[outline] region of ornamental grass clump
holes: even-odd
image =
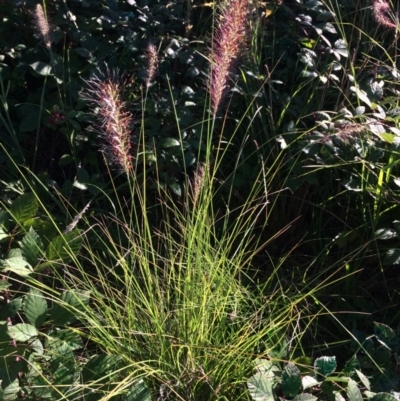
[[[208,88],[211,98],[211,105],[213,114],[216,115],[228,90],[228,81],[235,68],[237,62],[245,47],[246,43],[248,29],[247,28],[248,5],[246,0],[230,0],[220,9],[220,25],[215,29],[211,54],[212,66],[208,84]]]
[[[94,108],[94,114],[97,121],[95,128],[105,142],[100,145],[104,153],[107,161],[111,164],[117,167],[119,171],[128,174],[132,169],[131,141],[133,118],[124,99],[123,89],[126,83],[124,77],[120,75],[117,70],[113,71],[108,71],[102,76],[96,76],[86,81],[87,87],[86,92],[83,92],[81,96],[85,100]]]

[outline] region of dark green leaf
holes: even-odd
[[[68,263],[72,258],[78,254],[81,248],[82,242],[81,232],[79,229],[75,229],[65,234],[58,236],[51,241],[46,250],[46,256],[49,261],[60,261],[60,260],[64,263]]]
[[[282,377],[282,390],[285,396],[289,398],[295,397],[299,392],[301,388],[302,384],[301,376],[300,371],[294,363],[290,363],[283,368]]]
[[[41,292],[33,288],[31,288],[29,292],[25,297],[24,306],[24,311],[25,315],[30,323],[34,325],[37,328],[41,327],[44,323],[46,319],[47,309],[47,303]]]
[[[75,350],[83,348],[83,343],[82,339],[78,334],[73,331],[69,329],[66,329],[62,330],[58,330],[50,334],[50,340],[48,341],[60,341],[64,342],[68,345],[71,350]]]
[[[176,140],[178,139],[170,138],[165,138],[161,139],[158,145],[161,148],[166,148],[180,146],[180,141]]]
[[[335,371],[337,365],[336,364],[336,357],[332,357],[322,356],[324,357],[317,358],[314,363],[314,368],[317,373],[325,377],[329,376],[329,375]]]
[[[25,235],[22,240],[19,244],[21,249],[22,256],[28,263],[34,266],[37,262],[43,248],[43,244],[39,236],[31,226],[29,230]]]
[[[122,360],[121,356],[100,354],[95,356],[88,361],[84,366],[82,370],[82,379],[85,384],[91,381],[98,380],[104,378],[106,380],[110,380],[104,377],[113,372],[121,367]]]
[[[387,393],[380,393],[376,394],[368,400],[371,401],[397,401],[397,399],[393,396]]]
[[[129,389],[128,393],[124,395],[122,401],[151,401],[152,399],[151,394],[149,390],[143,380],[140,380],[139,382],[135,384]]]
[[[381,323],[374,322],[374,333],[377,338],[391,349],[394,350],[398,350],[399,346],[398,338],[397,337],[395,333],[390,327],[385,325]]]
[[[18,398],[18,394],[20,390],[19,382],[18,378],[10,383],[4,388],[0,388],[0,399],[3,401],[8,401],[17,400]]]
[[[65,291],[61,296],[59,302],[54,304],[51,312],[51,316],[56,326],[62,326],[70,324],[75,321],[79,318],[79,313],[85,310],[85,308],[89,301],[90,296],[88,292],[78,293],[80,292],[72,291]]]
[[[38,202],[34,194],[30,193],[27,193],[22,195],[13,201],[12,206],[11,204],[10,212],[12,216],[17,223],[21,225],[28,220],[32,219],[36,216],[38,208]]]

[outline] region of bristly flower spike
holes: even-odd
[[[41,4],[37,4],[35,8],[34,16],[35,22],[36,27],[46,47],[49,49],[51,48],[51,32],[50,25]]]
[[[146,50],[145,54],[147,63],[147,69],[145,81],[145,84],[147,88],[150,86],[156,74],[158,65],[158,61],[157,50],[154,44],[150,43],[149,43]]]
[[[235,68],[237,61],[246,45],[248,29],[247,21],[248,13],[248,7],[247,0],[228,0],[226,4],[220,9],[220,25],[215,29],[213,43],[211,51],[211,59],[212,63],[211,72],[209,77],[208,88],[211,98],[211,105],[214,116],[216,115],[228,90],[228,81]]]
[[[373,10],[373,15],[377,23],[382,26],[388,28],[392,29],[396,29],[397,28],[397,24],[396,24],[389,18],[388,14],[390,14],[391,10],[389,3],[385,0],[373,0],[372,8]]]
[[[125,80],[120,75],[118,69],[111,72],[109,70],[102,76],[97,76],[86,81],[88,89],[80,96],[85,100],[95,109],[94,114],[97,120],[96,128],[105,143],[101,145],[107,160],[111,164],[117,166],[119,170],[127,174],[132,170],[131,141],[132,124],[133,120],[132,114],[128,110],[127,104],[123,99],[123,89],[125,85]]]

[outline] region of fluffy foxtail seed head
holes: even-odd
[[[220,9],[220,24],[215,30],[211,52],[212,66],[208,84],[208,88],[211,98],[211,103],[213,114],[216,115],[227,92],[228,88],[228,83],[230,76],[234,70],[240,56],[247,41],[247,30],[248,5],[247,0],[228,0],[226,4]]]
[[[389,17],[391,10],[389,3],[385,0],[373,0],[372,8],[373,10],[373,15],[377,23],[382,26],[387,28],[396,29],[398,25],[394,23]]]
[[[49,49],[51,48],[51,32],[50,25],[46,16],[44,12],[43,8],[41,4],[37,4],[35,8],[34,15],[35,25],[46,47]]]
[[[150,43],[149,43],[145,52],[147,64],[147,71],[146,75],[145,82],[146,87],[149,87],[155,76],[157,71],[158,63],[157,50],[154,44]]]
[[[130,140],[133,122],[132,114],[128,110],[127,104],[123,99],[123,89],[126,83],[124,78],[120,76],[117,70],[111,72],[107,69],[107,73],[102,76],[92,78],[86,81],[87,87],[86,91],[81,94],[82,99],[86,100],[93,108],[95,117],[97,121],[95,127],[105,143],[100,145],[105,154],[106,158],[109,163],[115,165],[121,172],[128,173],[132,170],[131,142]]]

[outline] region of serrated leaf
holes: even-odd
[[[282,381],[281,385],[283,393],[286,397],[291,398],[295,397],[299,392],[301,388],[302,384],[301,376],[300,371],[294,363],[289,363],[284,367],[282,374]]]
[[[81,232],[79,229],[75,229],[65,234],[56,237],[51,241],[46,250],[46,256],[49,261],[60,261],[60,260],[64,263],[68,263],[72,258],[78,254],[81,248],[82,242]]]
[[[254,401],[275,401],[274,397],[273,388],[273,383],[271,379],[266,376],[268,375],[257,373],[251,377],[247,382],[248,387],[250,395]]]
[[[83,383],[87,383],[91,381],[97,380],[102,378],[111,372],[115,371],[116,367],[121,368],[122,358],[116,355],[111,355],[99,354],[90,359],[84,366],[82,370],[82,377]]]
[[[50,367],[51,371],[56,371],[61,365],[68,369],[69,372],[72,373],[74,372],[76,367],[76,363],[74,355],[71,349],[65,342],[58,341],[48,345],[47,349],[47,353],[50,357]]]
[[[351,379],[349,379],[346,392],[347,392],[348,400],[351,401],[361,401],[363,400],[362,395],[355,381]]]
[[[72,290],[70,291],[66,291],[62,294],[58,303],[54,304],[51,312],[51,316],[53,320],[55,325],[60,326],[66,325],[70,324],[78,319],[80,312],[85,310],[85,305],[87,305],[89,301],[90,296],[89,292],[84,292],[80,293]]]
[[[18,394],[20,390],[19,382],[18,378],[7,385],[4,389],[0,387],[0,399],[4,401],[8,401],[17,400],[18,398]]]
[[[0,320],[4,320],[9,318],[13,318],[22,308],[22,301],[23,301],[22,297],[20,297],[14,299],[7,304],[7,305],[0,308]]]
[[[374,333],[377,338],[392,350],[397,350],[399,345],[397,337],[394,331],[388,326],[381,323],[374,322]]]
[[[75,350],[83,348],[83,343],[82,339],[78,334],[71,330],[67,329],[63,330],[58,330],[53,333],[51,333],[48,340],[49,342],[50,343],[59,341],[64,342],[68,345],[70,349],[74,351]]]
[[[5,290],[12,285],[5,280],[1,279],[0,280],[0,290],[1,292]]]
[[[9,271],[14,273],[22,277],[28,277],[33,271],[33,270],[29,263],[25,261],[22,257],[13,257],[7,259],[3,261],[3,265],[2,270],[5,272]]]
[[[38,333],[36,329],[33,325],[22,323],[14,325],[8,327],[7,332],[11,339],[23,342],[31,340],[37,337]]]
[[[39,236],[31,226],[29,230],[25,235],[22,240],[19,244],[21,249],[21,253],[24,259],[32,265],[36,265],[39,256],[43,248],[43,244]]]
[[[121,401],[151,401],[152,399],[151,394],[148,388],[142,379],[140,381],[134,384],[123,397]]]
[[[371,401],[396,401],[396,398],[390,394],[388,393],[378,393],[369,399]]]
[[[25,297],[24,308],[24,313],[30,323],[34,325],[37,328],[41,327],[44,323],[46,319],[47,309],[47,303],[41,292],[33,288],[31,288],[29,292]]]
[[[314,363],[314,368],[317,373],[325,377],[329,376],[329,375],[335,371],[337,365],[336,362],[336,357],[332,357],[324,356],[323,357],[317,358]]]
[[[10,210],[11,215],[17,223],[21,225],[25,222],[35,217],[37,213],[38,209],[38,202],[34,194],[30,193],[27,193],[20,196],[13,201]]]

